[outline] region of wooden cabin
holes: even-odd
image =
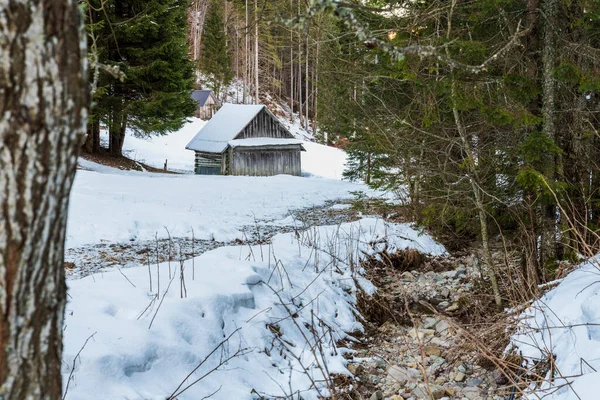
[[[217,99],[212,90],[194,90],[191,95],[192,99],[196,101],[198,105],[196,113],[196,117],[205,120],[210,120],[213,116],[215,114],[218,103]]]
[[[301,176],[301,152],[305,151],[302,145],[302,141],[295,138],[264,105],[245,105],[225,104],[188,144],[186,149],[195,151],[195,174],[210,175],[230,175],[271,176],[281,174]]]

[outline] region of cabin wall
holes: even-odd
[[[195,173],[202,175],[222,175],[223,158],[221,154],[204,153],[200,152],[195,152]]]
[[[284,174],[297,176],[301,176],[301,152],[299,148],[291,149],[274,149],[237,148],[229,150],[229,175],[259,176],[271,176],[280,174]]]
[[[242,132],[235,137],[235,139],[258,138],[256,137],[267,138],[294,138],[281,123],[274,118],[266,109],[263,109],[248,125]]]
[[[211,119],[214,116],[215,112],[215,105],[213,104],[208,104],[208,101],[205,106],[199,107],[198,108],[196,112],[196,117],[202,119],[206,121]]]

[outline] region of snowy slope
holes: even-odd
[[[530,366],[539,360],[548,359],[549,354],[554,354],[554,369],[545,377],[549,380],[551,372],[554,378],[552,384],[545,382],[541,389],[531,393],[526,399],[569,400],[597,400],[600,396],[600,258],[598,257],[582,264],[555,288],[547,293],[530,307],[522,316],[523,320],[520,330],[512,337],[512,343],[528,362]]]
[[[344,349],[336,349],[335,343],[363,327],[355,318],[356,291],[359,285],[369,293],[375,288],[357,272],[356,263],[359,258],[385,246],[380,239],[389,238],[389,251],[399,248],[414,247],[433,254],[444,254],[444,248],[405,224],[388,224],[376,219],[366,219],[354,223],[311,229],[300,234],[283,234],[275,237],[272,245],[227,247],[208,252],[183,264],[187,297],[181,297],[180,263],[172,263],[173,280],[169,280],[169,264],[145,266],[109,272],[69,282],[69,301],[66,312],[63,368],[64,384],[69,385],[66,400],[103,400],[108,399],[163,400],[172,394],[176,394],[206,374],[205,378],[178,396],[179,400],[198,400],[214,392],[214,400],[248,400],[257,398],[252,391],[273,399],[296,391],[309,400],[328,393],[323,378],[332,373],[345,373]],[[322,351],[311,351],[317,337],[322,337]],[[219,346],[230,335],[230,340]]]
[[[194,152],[184,149],[189,142],[207,122],[197,118],[189,118],[190,122],[185,125],[181,130],[162,136],[154,136],[146,138],[141,138],[135,137],[131,131],[128,131],[124,143],[124,151],[128,157],[156,168],[162,169],[166,160],[168,160],[168,169],[174,171],[189,172],[193,172],[194,168]],[[107,132],[103,132],[105,136]]]

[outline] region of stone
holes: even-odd
[[[406,280],[414,281],[415,279],[415,278],[412,272],[408,271],[401,273],[401,277]]]
[[[447,309],[450,305],[451,304],[447,301],[443,301],[438,304],[438,308],[442,310]]]
[[[450,295],[450,289],[446,287],[443,287],[440,291],[440,295],[445,298],[448,298]]]
[[[445,389],[439,385],[434,384],[429,386],[429,388],[423,384],[419,384],[412,393],[419,399],[423,399],[424,400],[429,399],[434,400],[438,400],[445,396]]]
[[[358,375],[363,373],[364,371],[364,367],[360,364],[354,363],[350,363],[349,365],[348,363],[347,369],[354,375]]]
[[[465,380],[466,376],[463,372],[459,371],[458,371],[454,373],[454,381],[459,382],[461,382]]]
[[[461,392],[462,396],[470,400],[482,400],[479,389],[474,387],[464,387]]]
[[[440,357],[442,353],[442,349],[438,346],[434,344],[428,344],[423,347],[423,350],[426,355]]]
[[[370,400],[383,400],[383,393],[379,390],[378,390],[372,394],[370,398]]]
[[[496,384],[501,385],[508,383],[508,380],[504,374],[499,370],[495,370],[492,372],[492,376]]]
[[[467,383],[468,386],[479,386],[482,382],[483,384],[483,380],[479,378],[472,378],[468,380]]]
[[[447,383],[447,378],[445,376],[441,375],[436,378],[435,379],[435,383],[439,385],[443,385],[443,384]]]
[[[454,303],[445,309],[447,310],[445,311],[451,312],[456,311],[460,308],[459,307],[458,303]]]
[[[456,270],[453,270],[449,271],[445,271],[441,273],[442,276],[446,278],[452,279],[456,277],[457,273],[457,271]]]
[[[434,328],[439,321],[439,319],[430,317],[428,317],[424,319],[423,326],[424,329],[430,329]]]
[[[431,329],[423,329],[411,328],[408,333],[412,338],[417,339],[422,339],[426,337],[430,337],[434,336],[435,332],[435,330]]]
[[[456,392],[456,389],[451,387],[445,387],[446,395],[450,397],[454,397]]]
[[[406,385],[408,383],[413,383],[417,381],[421,374],[418,370],[410,368],[405,368],[397,365],[393,365],[388,368],[387,373],[387,377],[388,381],[392,381],[397,383],[402,386]]]
[[[441,320],[435,325],[435,329],[437,333],[444,334],[448,333],[448,329],[451,327],[450,323],[445,320]]]

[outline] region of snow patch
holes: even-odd
[[[512,344],[531,366],[538,361],[547,359],[550,354],[554,355],[554,369],[547,374],[546,381],[539,389],[524,398],[537,399],[541,397],[548,400],[597,400],[600,386],[600,360],[600,257],[596,257],[584,263],[562,280],[558,286],[547,293],[523,313],[519,329],[512,337]],[[551,373],[554,378],[550,384]]]

